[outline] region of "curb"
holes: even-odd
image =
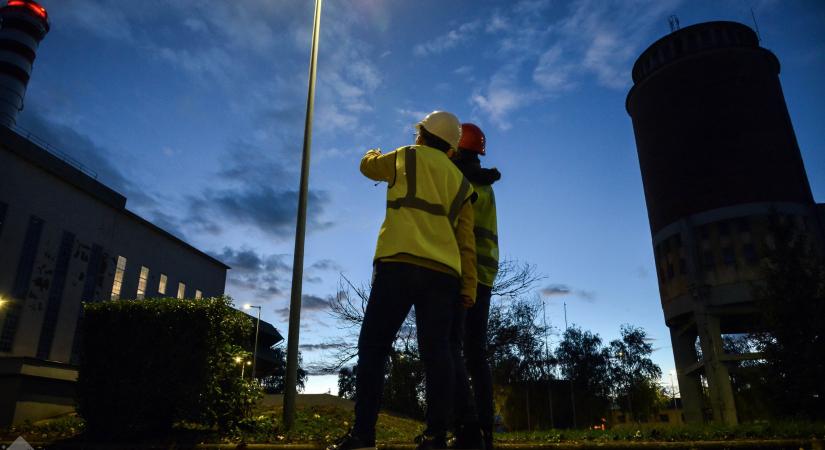
[[[494,447],[498,450],[578,450],[598,449],[602,450],[645,449],[697,450],[702,449],[714,450],[737,449],[786,449],[790,450],[807,449],[816,450],[825,449],[824,441],[817,439],[776,439],[772,440],[697,441],[671,442],[589,442],[567,443],[499,443]],[[166,444],[110,443],[102,444],[77,442],[57,443],[48,443],[30,442],[31,446],[36,449],[75,450],[83,449],[96,450],[126,450],[131,449],[154,450],[176,450],[188,448],[210,450],[323,450],[325,444],[198,444],[194,445]],[[415,450],[415,444],[384,444],[378,446],[378,450]]]

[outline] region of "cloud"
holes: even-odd
[[[302,350],[312,351],[317,350],[332,350],[349,347],[349,345],[345,343],[322,343],[318,344],[302,344],[298,346]]]
[[[511,112],[524,106],[538,98],[521,87],[517,77],[518,67],[515,63],[494,75],[489,83],[485,88],[474,93],[471,97],[471,103],[483,112],[487,114],[495,125],[504,131],[512,127],[508,116]]]
[[[219,253],[209,253],[214,257],[230,266],[227,283],[230,287],[234,287],[249,291],[258,297],[258,301],[268,301],[281,296],[288,292],[292,269],[287,255],[279,254],[262,255],[247,247],[236,249],[226,247]]]
[[[569,3],[564,14],[559,18],[548,0],[529,0],[519,2],[506,11],[494,10],[486,22],[486,31],[498,38],[494,53],[489,55],[491,59],[498,60],[500,68],[476,88],[468,100],[481,112],[489,117],[501,129],[510,129],[513,114],[534,102],[550,99],[576,88],[591,78],[597,85],[610,89],[624,90],[630,85],[632,63],[645,46],[653,42],[650,35],[657,25],[661,25],[682,0],[639,0],[630,3],[619,0],[576,0]],[[531,78],[522,76],[522,72]]]
[[[549,297],[554,296],[567,295],[571,292],[570,288],[566,285],[560,284],[554,284],[548,286],[544,288],[540,291],[543,296]]]
[[[312,264],[309,268],[315,270],[328,271],[339,272],[343,269],[338,263],[330,259],[322,259]]]
[[[541,87],[544,91],[553,92],[564,91],[572,89],[576,84],[570,79],[574,69],[572,64],[566,63],[562,61],[563,51],[561,45],[554,45],[548,49],[539,57],[538,62],[533,72],[533,81]]]
[[[308,313],[311,315],[316,312],[329,310],[329,301],[331,300],[313,295],[304,294],[302,297],[301,312],[303,316]],[[283,307],[285,308],[276,309],[275,313],[279,315],[283,321],[287,321],[289,318],[289,307]]]
[[[546,297],[563,296],[573,296],[590,303],[594,302],[596,300],[597,296],[596,292],[591,290],[578,289],[574,289],[565,284],[551,284],[540,290],[541,295]]]
[[[473,37],[476,31],[480,28],[481,24],[480,20],[476,20],[462,24],[455,29],[451,30],[445,34],[436,37],[426,42],[414,46],[413,51],[414,56],[425,57],[430,55],[442,53],[456,47],[462,43],[467,41]]]

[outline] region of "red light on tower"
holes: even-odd
[[[6,6],[13,6],[24,7],[28,9],[44,20],[48,20],[48,15],[46,9],[37,3],[32,1],[22,0],[9,0]]]

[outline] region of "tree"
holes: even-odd
[[[261,384],[266,394],[280,394],[284,393],[285,378],[286,370],[286,354],[281,346],[274,349],[275,363],[273,368],[265,373],[261,380]],[[300,393],[304,390],[306,381],[308,376],[308,372],[302,368],[302,359],[299,352],[299,364],[297,378],[297,389]]]
[[[811,234],[796,228],[778,216],[774,216],[770,227],[773,245],[762,268],[764,285],[756,289],[755,298],[760,308],[762,322],[766,332],[753,335],[758,347],[765,359],[765,381],[773,411],[781,416],[814,419],[825,418],[825,351],[825,267],[821,253],[814,250],[807,236]]]
[[[338,377],[338,396],[351,400],[355,400],[355,381],[357,370],[357,366],[353,366],[353,368],[343,367],[339,370]]]
[[[495,384],[511,384],[520,382],[552,379],[551,369],[555,362],[545,353],[544,338],[547,328],[539,324],[538,315],[540,307],[539,298],[517,298],[507,302],[494,302],[491,308],[488,324],[488,353]]]
[[[610,385],[611,379],[609,373],[609,353],[602,345],[602,341],[599,335],[573,325],[564,332],[563,339],[555,350],[555,357],[562,375],[572,383],[575,397],[577,423],[594,423],[603,418],[609,404]]]
[[[662,377],[662,370],[649,358],[653,351],[653,346],[648,342],[647,333],[641,328],[625,324],[621,326],[621,339],[617,339],[610,342],[608,349],[610,360],[609,374],[611,378],[611,388],[613,397],[619,406],[627,409],[628,414],[638,420],[649,416],[658,410],[662,394],[657,382]]]

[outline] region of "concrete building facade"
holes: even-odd
[[[0,295],[5,300],[0,311],[0,358],[20,358],[17,363],[4,362],[7,372],[0,374],[4,378],[16,376],[11,371],[25,371],[26,366],[34,367],[46,360],[51,368],[66,364],[61,370],[72,370],[71,363],[76,362],[76,328],[82,302],[93,302],[119,298],[130,299],[162,296],[188,298],[219,296],[224,293],[227,266],[126,209],[126,198],[8,127],[0,126]],[[34,393],[34,397],[49,403],[47,396]]]
[[[626,109],[632,118],[645,194],[664,317],[669,328],[686,422],[699,422],[707,419],[732,424],[739,422],[729,375],[730,367],[737,361],[760,358],[758,354],[726,354],[723,348],[723,335],[760,331],[752,292],[760,280],[759,264],[772,244],[768,221],[777,216],[796,225],[815,242],[822,243],[822,206],[814,202],[779,80],[780,64],[774,53],[759,46],[758,36],[747,26],[732,22],[707,22],[677,30],[654,43],[640,55],[632,70],[634,85],[627,96]]]

